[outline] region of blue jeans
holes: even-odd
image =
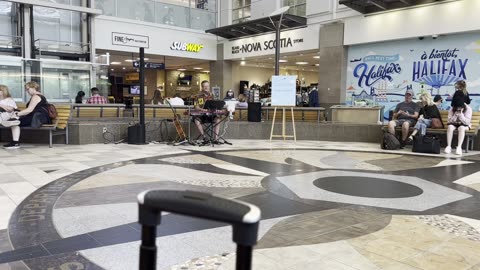
[[[431,126],[432,120],[430,119],[423,119],[423,118],[418,120],[414,128],[420,131],[420,133],[423,137],[426,133],[426,129]]]

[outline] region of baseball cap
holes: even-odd
[[[414,96],[414,94],[413,90],[409,89],[405,92],[405,96],[407,94],[413,95],[411,96]]]
[[[444,99],[440,96],[442,95],[437,94],[434,98],[434,102],[436,102],[440,100],[444,101],[442,100]]]

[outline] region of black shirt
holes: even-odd
[[[455,97],[459,96],[463,96],[464,100],[464,103],[469,105],[471,101],[471,100],[467,91],[467,94],[464,94],[462,90],[457,90],[459,91],[455,91],[454,96],[453,94],[452,101]]]
[[[426,105],[425,107],[421,108],[419,115],[424,115],[425,120],[426,119],[430,119],[435,118],[441,119],[440,113],[436,105],[435,104],[430,106]]]

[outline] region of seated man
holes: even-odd
[[[214,121],[215,125],[214,136],[213,141],[218,142],[219,133],[220,127],[219,123],[220,119],[217,117],[208,116],[207,115],[199,117],[194,117],[194,121],[197,128],[201,136],[200,136],[204,141],[204,130],[202,124],[208,122]],[[208,100],[212,100],[213,97],[210,91],[209,82],[205,80],[201,82],[201,92],[196,96],[195,109],[202,109],[204,104]]]
[[[402,149],[405,145],[409,134],[409,128],[414,126],[419,116],[420,106],[412,101],[413,95],[413,90],[408,89],[405,94],[405,101],[398,104],[397,105],[394,111],[393,118],[389,123],[388,128],[389,133],[395,135],[395,126],[402,126],[402,136],[400,142]]]
[[[105,97],[101,96],[100,97],[99,90],[97,87],[93,87],[91,90],[91,96],[87,101],[88,104],[107,104],[107,101]]]

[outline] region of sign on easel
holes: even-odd
[[[297,76],[272,76],[272,96],[271,103],[274,108],[275,106],[272,122],[271,132],[270,137],[270,141],[275,137],[279,137],[284,139],[289,138],[293,138],[296,142],[296,134],[294,118],[293,108],[296,104],[296,82]],[[282,109],[282,135],[273,135],[274,130],[276,115],[278,106]],[[291,118],[293,129],[293,135],[286,135],[286,107],[290,107],[291,114]]]
[[[272,76],[272,93],[271,106],[283,106],[287,107],[292,106],[296,106],[296,82],[297,76]]]

